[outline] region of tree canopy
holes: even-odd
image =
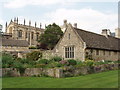
[[[51,25],[50,23],[46,28],[44,34],[41,35],[38,41],[39,43],[40,41],[40,48],[45,49],[53,49],[54,47],[62,36],[63,34],[63,33],[60,27],[54,23]]]

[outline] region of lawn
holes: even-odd
[[[112,71],[110,71],[99,73],[93,74],[82,76],[74,77],[62,78],[58,78],[42,77],[11,77],[3,78],[3,88],[118,88],[118,71],[116,70]]]

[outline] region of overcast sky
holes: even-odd
[[[59,25],[62,25],[64,19],[67,19],[68,23],[75,24],[73,23],[77,23],[78,24],[78,28],[83,29],[94,32],[99,33],[101,33],[101,30],[104,29],[110,29],[113,33],[114,31],[114,29],[118,27],[118,1],[116,0],[100,0],[97,2],[98,0],[0,0],[0,22],[4,27],[7,20],[8,24],[12,18],[13,20],[15,16],[19,18],[19,23],[23,24],[23,20],[25,17],[26,21],[26,24],[28,24],[28,21],[31,20],[33,27],[36,20],[38,28],[39,26],[39,24],[42,23],[42,28],[44,28],[46,23],[46,25],[51,24],[54,22]],[[3,29],[4,31],[4,28]]]

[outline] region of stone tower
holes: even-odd
[[[116,28],[115,31],[115,37],[120,38],[120,28]]]

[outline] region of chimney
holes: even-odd
[[[18,16],[17,18],[17,25],[18,23]]]
[[[103,29],[101,34],[106,36],[109,35],[110,37],[111,33],[109,29]]]
[[[116,28],[118,29],[115,29],[115,37],[120,38],[120,28]]]
[[[25,24],[25,18],[24,20],[24,26]]]
[[[40,22],[40,28],[41,30],[42,25]]]
[[[7,23],[6,21],[5,32],[6,34],[7,32]]]
[[[77,23],[74,23],[74,27],[77,28]]]
[[[29,21],[29,26],[31,26],[31,21]]]
[[[65,24],[67,24],[67,20],[65,18],[64,23]]]
[[[16,16],[14,19],[14,23],[17,23]]]
[[[14,22],[12,20],[12,18],[10,22]]]
[[[35,21],[35,28],[37,24],[36,23]]]

